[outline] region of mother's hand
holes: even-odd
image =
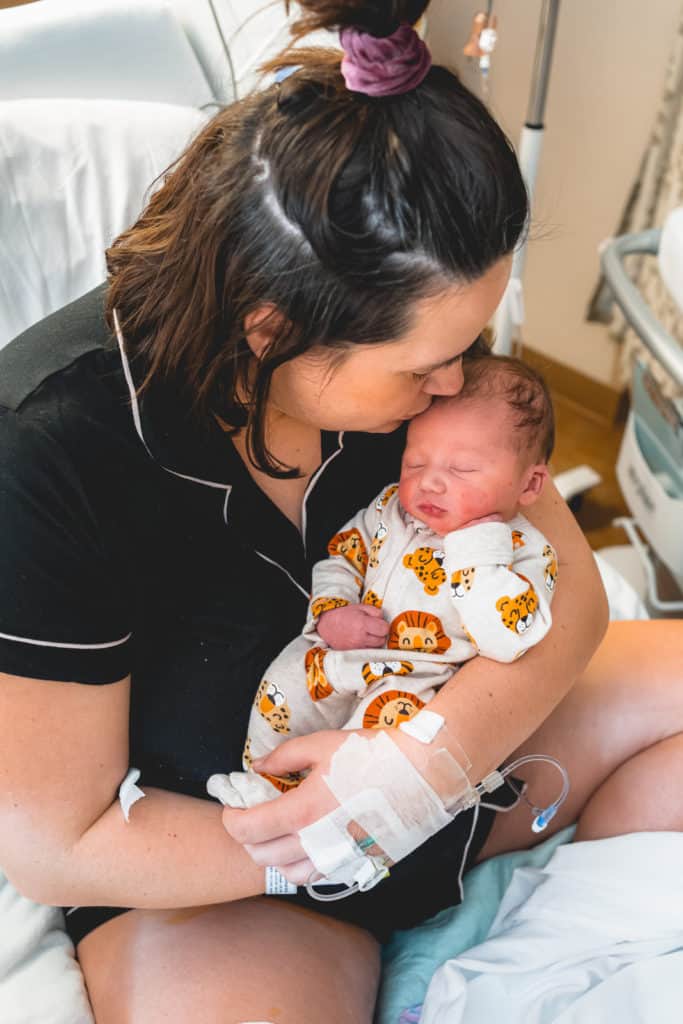
[[[254,763],[261,773],[280,775],[310,769],[309,774],[297,788],[275,799],[247,810],[223,808],[223,824],[229,834],[244,847],[255,862],[263,866],[275,866],[292,884],[303,885],[320,874],[307,856],[298,837],[299,830],[321,819],[340,805],[322,778],[328,772],[332,756],[354,731],[368,740],[378,736],[374,730],[328,730],[289,740],[265,758]],[[419,770],[424,755],[425,746],[400,731],[391,729],[391,737]]]

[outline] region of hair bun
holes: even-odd
[[[294,68],[279,81],[277,101],[278,108],[287,115],[297,115],[310,107],[316,102],[325,96],[325,89],[322,84],[308,78],[297,76],[295,72],[300,69]]]
[[[298,37],[320,29],[331,30],[340,30],[344,28],[355,28],[377,37],[383,37],[391,34],[403,23],[415,25],[428,6],[430,0],[346,0],[298,0],[303,15],[293,24],[293,33]],[[289,0],[285,3],[289,11]]]

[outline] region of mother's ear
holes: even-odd
[[[246,315],[243,322],[244,335],[248,345],[257,360],[261,359],[263,355],[270,346],[275,336],[280,333],[286,320],[278,308],[273,303],[265,303]]]

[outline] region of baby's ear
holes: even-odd
[[[523,479],[523,488],[518,500],[520,505],[524,506],[528,506],[537,500],[542,490],[544,483],[548,476],[548,468],[546,464],[537,464],[528,468]]]

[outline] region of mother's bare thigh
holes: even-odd
[[[478,859],[482,860],[505,851],[530,847],[577,820],[592,795],[617,768],[636,754],[663,739],[683,731],[683,623],[679,620],[612,622],[602,644],[584,673],[561,703],[542,725],[508,760],[529,753],[546,753],[558,758],[569,772],[571,789],[566,802],[543,833],[536,835],[530,831],[532,813],[523,802],[509,813],[499,813]],[[517,774],[529,782],[528,797],[539,806],[547,806],[558,796],[561,784],[560,776],[553,767],[540,764],[521,768]]]
[[[259,898],[237,903],[175,911],[132,911],[110,920],[84,938],[77,948],[97,1024],[186,1024],[190,1021],[224,1024],[259,1021],[288,1024],[371,1024],[379,977],[379,945],[366,931],[297,907]]]

